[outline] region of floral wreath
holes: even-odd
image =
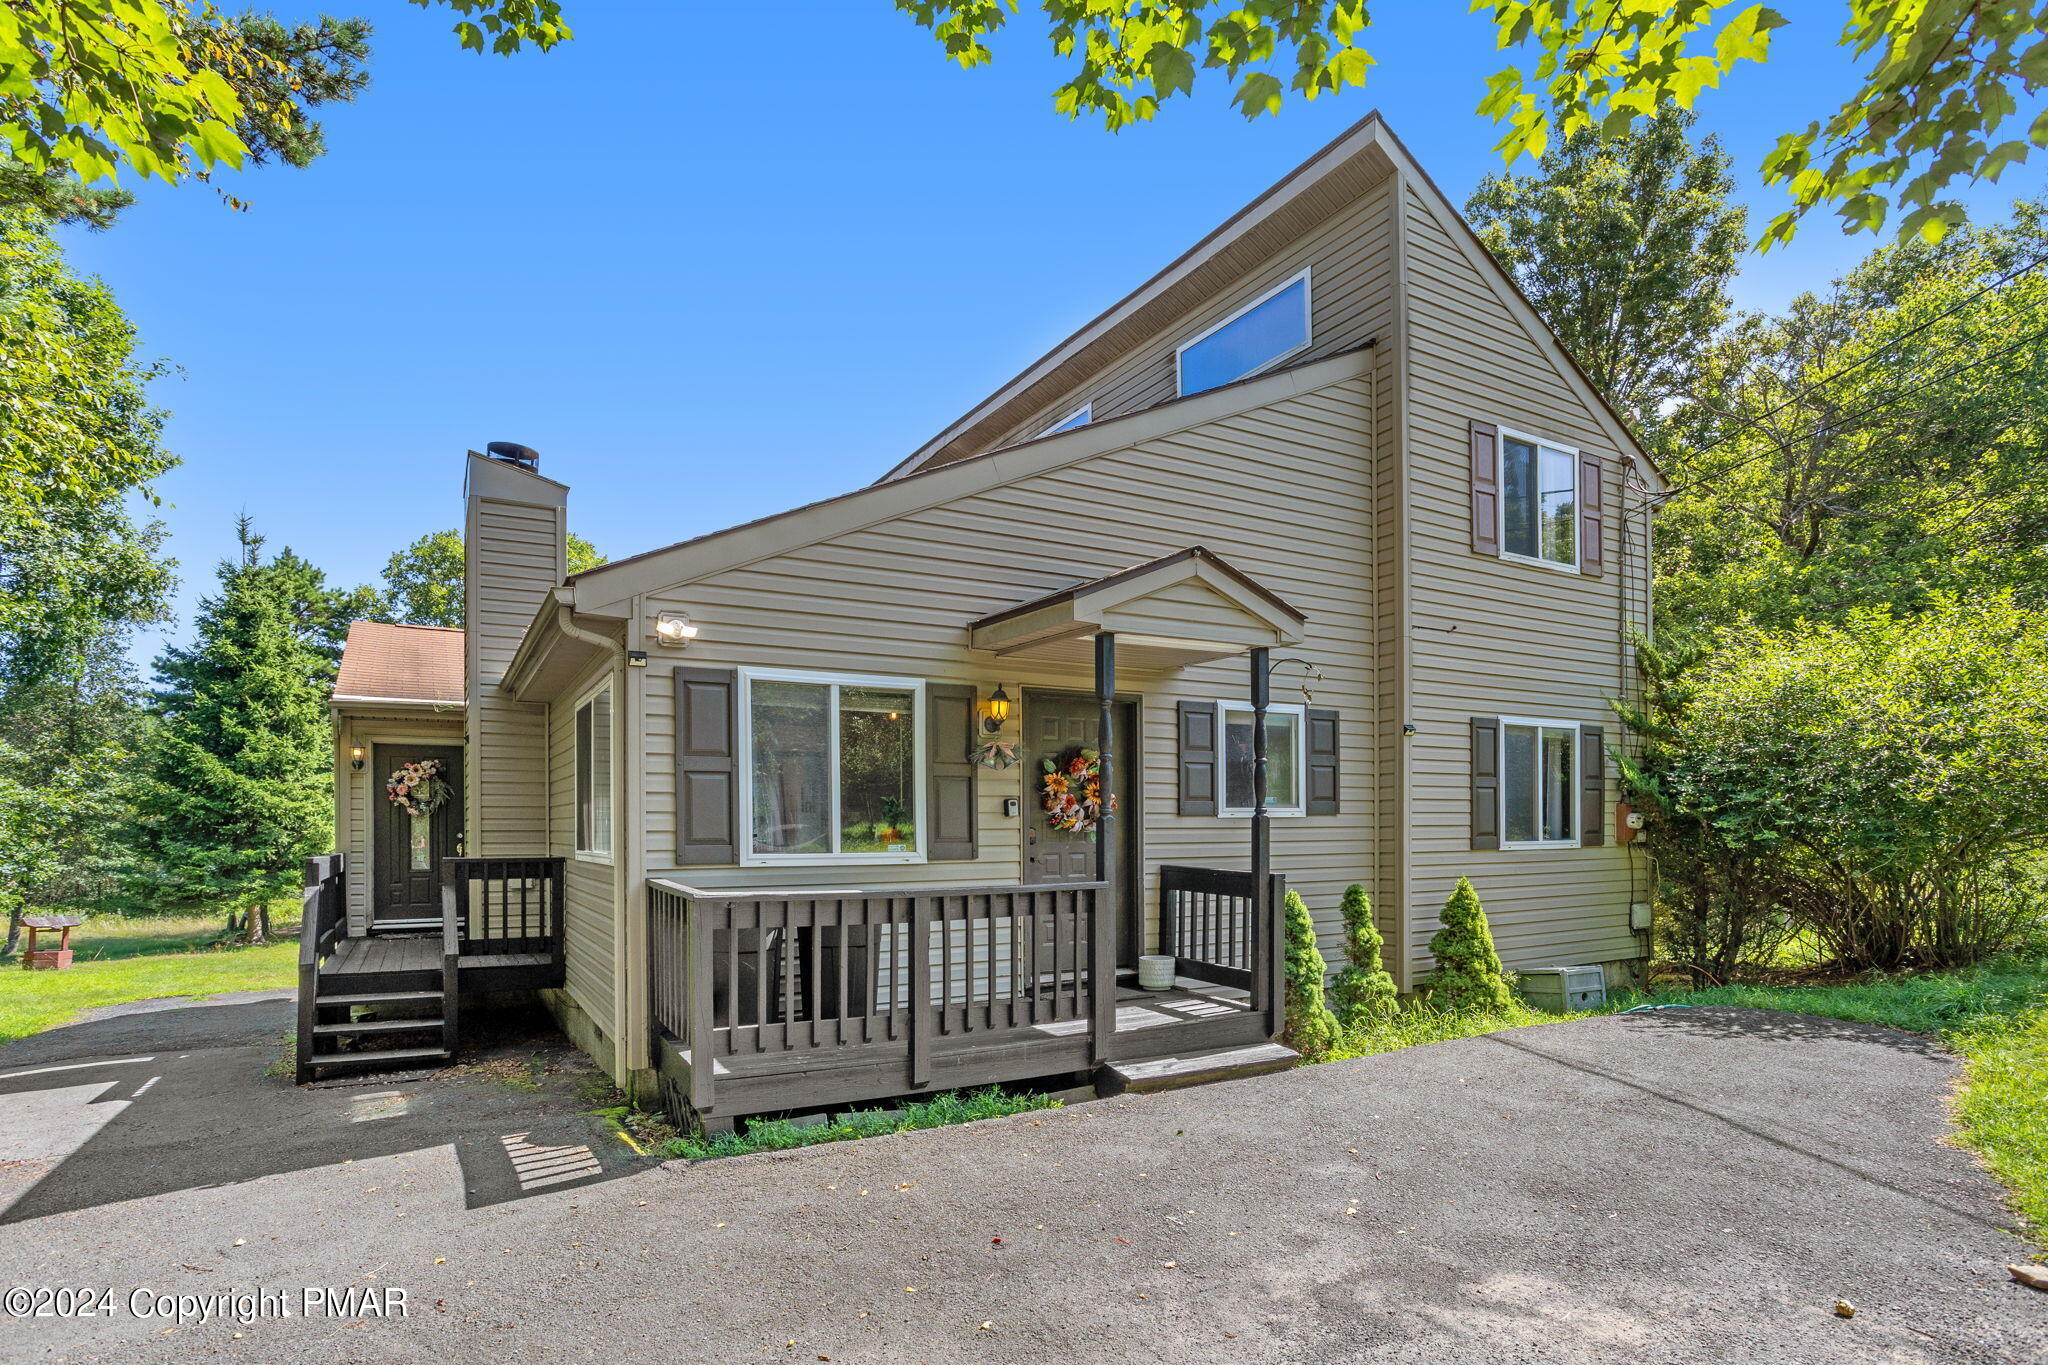
[[[386,797],[412,817],[430,816],[452,799],[452,787],[442,776],[442,760],[428,760],[404,763],[386,779]]]
[[[1060,761],[1043,759],[1042,805],[1054,829],[1076,833],[1090,833],[1099,826],[1105,813],[1101,797],[1101,758],[1098,750],[1083,748],[1062,755]],[[1108,810],[1112,812],[1118,807],[1113,795],[1108,802]]]

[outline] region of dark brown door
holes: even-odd
[[[372,926],[390,928],[406,927],[407,921],[440,920],[440,869],[442,858],[459,854],[463,817],[463,749],[453,746],[380,744],[373,746],[373,770],[369,798],[372,804]],[[404,763],[438,759],[442,778],[450,784],[450,798],[430,815],[413,816],[386,794],[386,779]]]
[[[1068,762],[1079,748],[1098,748],[1100,709],[1093,696],[1026,690],[1022,707],[1023,744],[1020,758],[1025,774],[1025,833],[1024,882],[1031,885],[1096,881],[1098,842],[1095,832],[1078,834],[1053,828],[1043,801],[1044,760]],[[1130,793],[1137,787],[1136,703],[1121,700],[1115,704],[1115,742],[1112,747],[1111,788],[1120,805],[1113,822],[1106,879],[1118,906],[1120,963],[1135,966],[1136,932],[1134,876],[1138,863],[1139,810]]]

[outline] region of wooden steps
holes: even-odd
[[[1277,1043],[1267,1042],[1248,1045],[1192,1051],[1183,1054],[1125,1059],[1104,1063],[1097,1073],[1097,1090],[1105,1096],[1127,1093],[1150,1093],[1285,1070],[1300,1061],[1298,1052]]]
[[[451,1054],[442,1047],[412,1047],[360,1052],[316,1054],[312,1065],[320,1072],[343,1071],[377,1071],[406,1069],[422,1065],[441,1066],[452,1060]]]
[[[453,1059],[454,1040],[449,1025],[454,1005],[444,994],[439,939],[404,937],[373,940],[345,940],[316,976],[303,1078],[310,1079],[340,1071],[361,1072],[446,1064]],[[369,1041],[395,1040],[407,1046],[357,1046]],[[358,1009],[372,1017],[358,1018]]]

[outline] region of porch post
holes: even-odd
[[[1271,984],[1278,974],[1273,969],[1284,949],[1270,886],[1269,818],[1267,808],[1269,765],[1266,719],[1270,703],[1269,649],[1260,647],[1250,650],[1250,692],[1253,714],[1252,744],[1253,814],[1251,820],[1251,865],[1258,952],[1253,964],[1252,1002],[1254,1010],[1265,1009],[1269,1020],[1269,1032],[1279,1032],[1284,1005]]]
[[[1113,786],[1114,700],[1116,684],[1115,671],[1115,635],[1106,632],[1095,635],[1095,677],[1097,698],[1100,710],[1098,736],[1100,772],[1100,790],[1103,806],[1098,828],[1097,879],[1105,882],[1109,879],[1113,815],[1109,807]]]
[[[1096,691],[1100,710],[1098,736],[1101,812],[1097,827],[1097,881],[1103,883],[1091,896],[1089,985],[1091,1061],[1098,1064],[1108,1058],[1111,1038],[1116,1030],[1115,996],[1116,986],[1115,938],[1119,919],[1120,890],[1109,884],[1115,819],[1109,807],[1114,789],[1113,747],[1114,743],[1115,643],[1113,632],[1095,636]]]

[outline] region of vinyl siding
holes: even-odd
[[[1413,705],[1411,814],[1410,967],[1428,969],[1427,941],[1458,876],[1470,876],[1484,903],[1503,959],[1510,967],[1604,962],[1638,957],[1642,947],[1628,925],[1628,909],[1646,874],[1629,849],[1612,841],[1613,764],[1608,763],[1608,842],[1604,847],[1484,852],[1470,850],[1470,717],[1507,714],[1602,724],[1612,745],[1620,729],[1609,702],[1629,681],[1621,593],[1628,584],[1627,614],[1643,620],[1647,560],[1640,511],[1622,553],[1623,460],[1602,423],[1468,255],[1455,232],[1412,187],[1405,192],[1405,265],[1408,277],[1409,443]],[[1605,574],[1584,576],[1477,554],[1470,548],[1469,421],[1500,423],[1598,455],[1605,471]],[[1628,498],[1640,510],[1640,488]]]
[[[601,678],[611,677],[614,697],[614,774],[623,770],[624,690],[618,671],[607,662],[582,676],[549,708],[548,745],[550,853],[565,859],[565,991],[609,1037],[616,1027],[616,1000],[618,873],[616,862],[625,806],[620,792],[614,792],[614,863],[608,864],[576,856],[576,714],[580,702]]]
[[[981,491],[652,594],[643,611],[686,610],[703,629],[688,651],[688,663],[897,674],[1007,689],[1015,699],[1027,688],[1091,691],[1091,668],[998,659],[966,648],[966,626],[979,616],[1200,542],[1308,615],[1304,642],[1284,652],[1315,664],[1314,704],[1338,708],[1344,728],[1340,815],[1274,820],[1274,861],[1317,907],[1327,946],[1334,949],[1337,900],[1347,883],[1371,879],[1376,799],[1371,735],[1375,704],[1373,406],[1369,363],[1338,382],[1276,403]],[[979,857],[974,863],[675,869],[672,688],[659,650],[646,688],[646,842],[650,871],[709,888],[1012,885],[1021,878],[1021,818],[1002,815],[1003,798],[1035,799],[1035,777],[1022,768],[978,773]],[[1249,695],[1242,658],[1171,673],[1123,673],[1119,691],[1141,697],[1145,936],[1151,942],[1159,862],[1247,867],[1250,825],[1242,818],[1183,819],[1176,814],[1176,701]],[[1275,700],[1300,701],[1300,670],[1286,668],[1277,679]],[[1018,735],[1026,699],[1013,714],[1008,736]]]
[[[1311,272],[1311,346],[1288,360],[1288,364],[1334,354],[1381,334],[1387,326],[1392,257],[1393,181],[1390,177],[1361,196],[1356,202],[1248,272],[1236,287],[1207,301],[1068,392],[1039,408],[993,444],[1000,447],[1036,437],[1086,403],[1092,403],[1092,422],[1144,409],[1177,396],[1176,349],[1307,267]]]
[[[498,686],[541,602],[565,575],[563,514],[559,487],[501,466],[487,470],[494,484],[529,482],[541,500],[553,496],[553,505],[474,494],[469,498],[465,534],[468,575],[466,590],[468,631],[470,792],[469,825],[473,854],[517,856],[545,847],[548,842],[546,708],[515,701]]]

